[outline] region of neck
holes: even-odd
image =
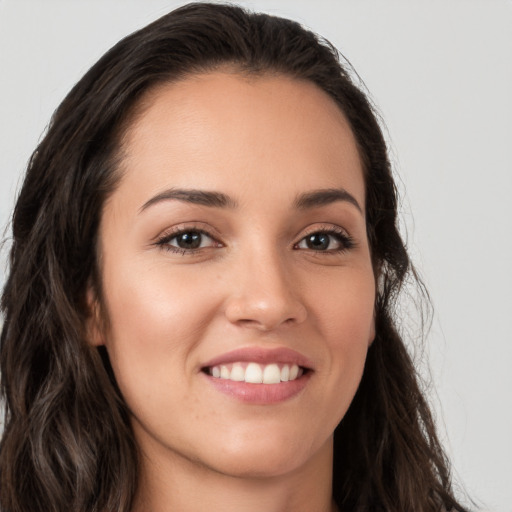
[[[221,510],[225,512],[295,512],[333,512],[337,510],[332,503],[332,440],[329,440],[313,457],[302,466],[286,474],[261,477],[227,475],[173,453],[163,460],[160,456],[156,465],[148,452],[141,456],[141,478],[133,512],[169,512],[179,510],[185,512],[203,512],[207,510]]]

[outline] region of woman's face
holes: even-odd
[[[121,182],[104,207],[100,230],[104,303],[109,321],[108,330],[93,336],[94,344],[105,344],[120,389],[131,412],[135,435],[145,460],[161,468],[169,462],[185,459],[226,474],[257,476],[286,474],[319,460],[326,462],[331,458],[333,431],[347,410],[360,381],[369,344],[374,339],[374,278],[365,226],[365,190],[361,163],[351,130],[333,100],[313,84],[280,76],[243,77],[239,74],[219,71],[193,77],[153,90],[125,138]]]

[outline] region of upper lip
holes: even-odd
[[[277,363],[286,364],[296,364],[304,368],[312,369],[313,364],[307,357],[294,350],[284,347],[271,348],[253,347],[246,347],[233,350],[213,358],[204,364],[203,368],[216,366],[238,362],[253,362],[263,364]]]

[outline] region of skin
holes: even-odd
[[[270,511],[331,511],[332,434],[351,402],[360,381],[369,344],[373,341],[375,284],[365,226],[365,190],[361,163],[351,129],[334,101],[313,84],[275,75],[247,77],[228,69],[199,75],[153,89],[123,140],[122,180],[104,207],[100,229],[104,313],[109,317],[108,330],[92,326],[91,343],[106,346],[119,387],[132,413],[133,430],[141,452],[142,474],[134,511],[166,512],[176,510]],[[201,370],[208,360],[240,347],[288,347],[309,358],[313,365],[305,388],[295,396],[278,404],[250,404],[219,392]],[[237,203],[236,207],[205,206],[174,199],[150,201],[163,192],[175,188],[221,192]],[[297,196],[321,189],[344,189],[358,204],[342,199],[307,208],[296,208]],[[176,229],[207,231],[198,250],[175,252],[179,239],[169,239]],[[328,249],[311,248],[305,241],[306,235],[334,230],[344,235],[327,235]],[[353,240],[350,248],[345,241],[347,235]]]

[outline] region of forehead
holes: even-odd
[[[140,103],[123,140],[123,177],[120,188],[131,186],[136,188],[140,195],[154,193],[169,187],[202,187],[214,190],[220,187],[229,194],[232,187],[234,196],[256,189],[267,190],[270,184],[283,181],[289,184],[290,193],[300,192],[299,188],[349,187],[354,195],[364,204],[364,187],[361,162],[355,140],[347,120],[334,100],[313,83],[278,74],[248,75],[225,71],[216,71],[191,76],[174,83],[159,85],[148,93]]]

